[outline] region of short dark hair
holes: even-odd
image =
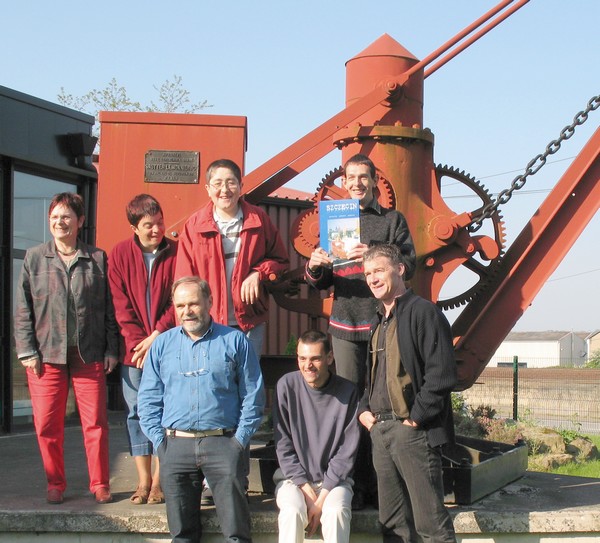
[[[331,343],[328,336],[322,332],[317,330],[308,330],[301,334],[298,340],[298,343],[311,344],[321,344],[323,347],[326,354],[332,352]]]
[[[180,278],[173,283],[171,290],[171,296],[173,297],[176,290],[180,285],[186,283],[191,284],[195,284],[207,300],[211,295],[211,290],[209,285],[207,281],[202,279],[197,276],[186,276]]]
[[[79,194],[68,192],[62,192],[54,195],[49,205],[48,214],[49,217],[56,206],[61,205],[68,207],[75,213],[78,219],[85,216],[85,208],[83,198]]]
[[[233,161],[229,159],[219,159],[212,162],[208,167],[206,171],[206,181],[208,185],[212,176],[214,172],[217,168],[226,168],[231,170],[240,184],[242,179],[240,167]]]
[[[142,218],[145,216],[153,216],[159,213],[163,215],[162,209],[158,201],[151,195],[142,193],[134,197],[126,206],[126,213],[129,223],[133,226],[137,226]]]
[[[346,161],[343,166],[343,170],[344,176],[346,175],[347,167],[352,164],[357,165],[367,165],[370,171],[370,175],[375,181],[377,180],[376,173],[376,168],[374,164],[370,158],[363,154],[355,154]]]
[[[404,264],[404,262],[400,248],[396,245],[387,243],[385,244],[378,244],[371,247],[363,254],[363,262],[371,260],[378,257],[387,257],[393,265]]]

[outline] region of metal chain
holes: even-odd
[[[523,174],[518,175],[512,182],[510,188],[502,190],[494,201],[489,203],[481,209],[481,214],[467,227],[470,232],[475,232],[480,229],[485,219],[489,218],[498,210],[499,206],[507,203],[511,198],[514,192],[524,187],[528,177],[534,175],[546,164],[548,156],[555,154],[560,148],[562,143],[572,137],[575,132],[575,128],[583,124],[587,121],[589,112],[597,110],[600,106],[600,94],[590,99],[585,110],[578,112],[572,123],[564,128],[557,139],[550,142],[543,153],[539,154],[528,163]]]

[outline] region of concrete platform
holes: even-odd
[[[68,484],[64,504],[51,506],[45,502],[46,485],[34,433],[0,436],[0,542],[23,543],[33,541],[40,543],[58,542],[149,543],[169,541],[164,504],[136,506],[128,501],[136,485],[135,466],[128,453],[126,431],[119,414],[111,414],[111,488],[115,498],[115,503],[97,506],[88,490],[87,472],[80,429],[76,426],[66,430],[66,457]],[[528,472],[523,478],[472,505],[450,507],[459,541],[476,543],[559,542],[583,543],[600,542],[600,479],[589,479]],[[256,494],[250,496],[254,539],[257,543],[275,543],[277,539],[277,513],[272,496]],[[352,543],[366,543],[380,541],[376,510],[368,509],[354,513]],[[205,535],[202,540],[207,543],[222,541],[214,509],[210,507],[204,513]]]

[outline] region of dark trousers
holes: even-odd
[[[359,391],[359,396],[362,396],[365,386],[366,367],[369,341],[359,341],[355,342],[332,337],[332,346],[334,354],[336,374],[355,383]],[[355,493],[362,493],[367,501],[374,502],[377,492],[377,482],[373,465],[371,449],[371,441],[368,432],[364,426],[360,425],[360,436],[353,478],[355,483],[354,488]]]
[[[365,387],[366,367],[369,341],[357,341],[355,342],[332,337],[332,345],[335,361],[336,374],[349,380],[356,384],[358,388],[361,397]]]
[[[200,510],[200,501],[204,476],[211,489],[224,540],[228,542],[251,542],[249,509],[243,485],[244,469],[244,450],[234,436],[215,436],[202,438],[166,437],[158,448],[161,470],[161,484],[165,497],[168,523],[173,542],[188,543],[199,543],[202,533]]]
[[[425,431],[405,425],[400,421],[385,421],[375,424],[371,430],[374,463],[378,478],[379,516],[383,531],[383,542],[388,543],[411,543],[418,540],[415,534],[418,533],[424,541],[435,543],[447,543],[456,541],[452,520],[444,505],[441,451],[428,445]]]

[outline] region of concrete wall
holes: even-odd
[[[497,367],[499,362],[507,363],[512,362],[514,356],[518,356],[520,363],[526,363],[528,368],[546,367],[559,365],[560,349],[559,343],[555,341],[549,341],[545,342],[537,341],[505,341],[500,346],[492,358],[488,366],[491,367]]]
[[[493,367],[498,367],[498,363],[510,363],[516,355],[520,364],[525,363],[527,368],[539,368],[560,366],[565,367],[579,367],[585,364],[587,352],[586,341],[576,334],[571,332],[557,339],[541,340],[534,340],[504,341],[493,355],[488,366]],[[600,349],[600,339],[597,345]]]

